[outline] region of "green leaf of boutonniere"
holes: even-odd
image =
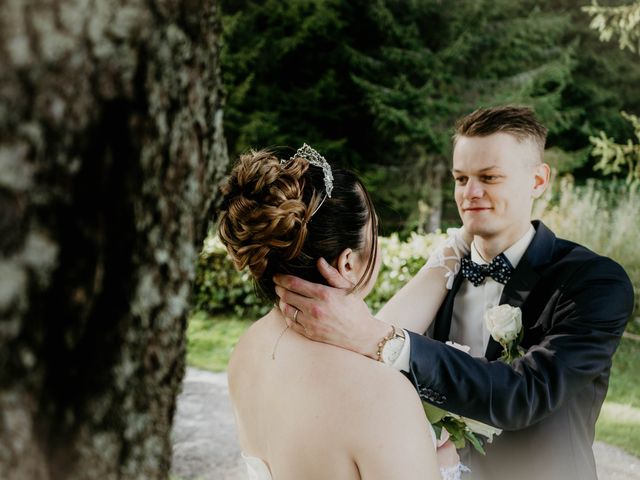
[[[462,417],[448,412],[427,402],[422,401],[424,411],[436,434],[436,438],[441,439],[442,429],[446,429],[449,434],[451,441],[457,449],[464,448],[468,441],[480,454],[485,454],[482,443],[474,432],[469,429]]]
[[[448,415],[446,411],[427,402],[422,401],[424,411],[429,421],[432,425],[441,421],[444,416]]]

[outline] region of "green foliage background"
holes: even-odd
[[[451,151],[450,137],[455,119],[477,107],[509,102],[533,106],[549,132],[547,160],[561,173],[572,172],[578,180],[594,176],[590,139],[604,130],[616,142],[633,137],[633,127],[618,112],[640,112],[640,63],[632,52],[620,50],[615,43],[603,43],[589,27],[590,16],[581,9],[585,1],[435,0],[355,0],[237,1],[223,0],[223,76],[227,91],[225,129],[232,159],[249,148],[273,147],[288,155],[305,141],[319,150],[333,163],[359,170],[373,194],[385,232],[423,229],[427,231],[456,222],[456,213],[450,202],[449,162]],[[438,212],[435,223],[426,218],[435,208]],[[427,209],[417,209],[420,201]]]
[[[621,21],[640,8],[638,0],[627,7],[610,9],[620,1],[607,0],[589,8],[587,0],[287,0],[220,0],[223,17],[222,73],[227,95],[225,128],[231,159],[250,148],[272,148],[287,157],[306,141],[324,154],[332,164],[357,170],[373,195],[382,223],[381,247],[383,263],[378,281],[367,301],[374,312],[419,269],[442,234],[419,235],[459,223],[448,172],[451,155],[451,136],[455,119],[479,107],[507,103],[532,106],[549,131],[545,160],[551,164],[557,177],[547,195],[537,205],[534,217],[541,218],[560,236],[580,243],[623,264],[636,289],[636,308],[614,363],[610,391],[597,427],[598,438],[640,456],[640,394],[634,368],[640,350],[633,334],[640,334],[640,256],[634,247],[640,235],[639,150],[640,70],[637,22]],[[189,323],[189,364],[224,371],[233,344],[250,323],[272,308],[257,297],[248,274],[237,272],[213,235],[207,241],[198,266],[195,292],[196,311]]]
[[[374,197],[382,225],[382,248],[387,250],[378,285],[368,300],[374,311],[421,266],[437,236],[417,236],[411,232],[432,232],[460,222],[451,197],[452,184],[448,172],[451,153],[451,136],[456,118],[478,107],[510,102],[532,106],[549,131],[546,159],[554,168],[554,186],[535,212],[559,234],[620,261],[632,277],[637,297],[640,286],[640,255],[632,249],[640,232],[636,218],[640,206],[637,185],[620,183],[616,178],[634,178],[640,139],[636,114],[640,111],[640,61],[635,51],[624,44],[615,20],[629,10],[606,9],[617,1],[600,2],[597,7],[585,7],[583,0],[458,0],[447,2],[440,0],[220,0],[223,17],[222,71],[227,93],[225,127],[231,158],[250,148],[271,147],[287,157],[304,142],[310,143],[333,163],[358,170]],[[257,318],[270,307],[259,302],[247,273],[235,273],[221,248],[206,246],[197,275],[196,301],[198,308],[214,314],[221,312]],[[603,42],[590,26],[614,29],[611,42]],[[638,332],[636,312],[629,328]]]

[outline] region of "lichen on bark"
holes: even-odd
[[[185,327],[196,260],[217,196],[217,185],[228,163],[222,128],[222,106],[217,45],[220,31],[216,3],[204,0],[142,1],[89,0],[37,2],[0,0],[0,54],[6,61],[0,74],[0,478],[33,479],[135,479],[168,478],[171,422],[184,369]]]

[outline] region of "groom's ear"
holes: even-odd
[[[534,184],[532,192],[532,196],[535,198],[539,198],[544,192],[549,184],[550,176],[550,169],[549,165],[545,163],[540,163],[542,164],[537,165],[534,172]]]
[[[356,274],[358,257],[356,253],[352,249],[348,248],[341,252],[336,261],[336,265],[335,267],[342,276],[353,283],[357,283],[358,279]]]

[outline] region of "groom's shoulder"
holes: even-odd
[[[556,237],[551,263],[557,267],[563,269],[571,270],[574,274],[582,277],[591,275],[612,277],[620,279],[622,282],[631,284],[630,280],[622,265],[609,257],[598,253],[592,250],[586,246],[564,238]]]

